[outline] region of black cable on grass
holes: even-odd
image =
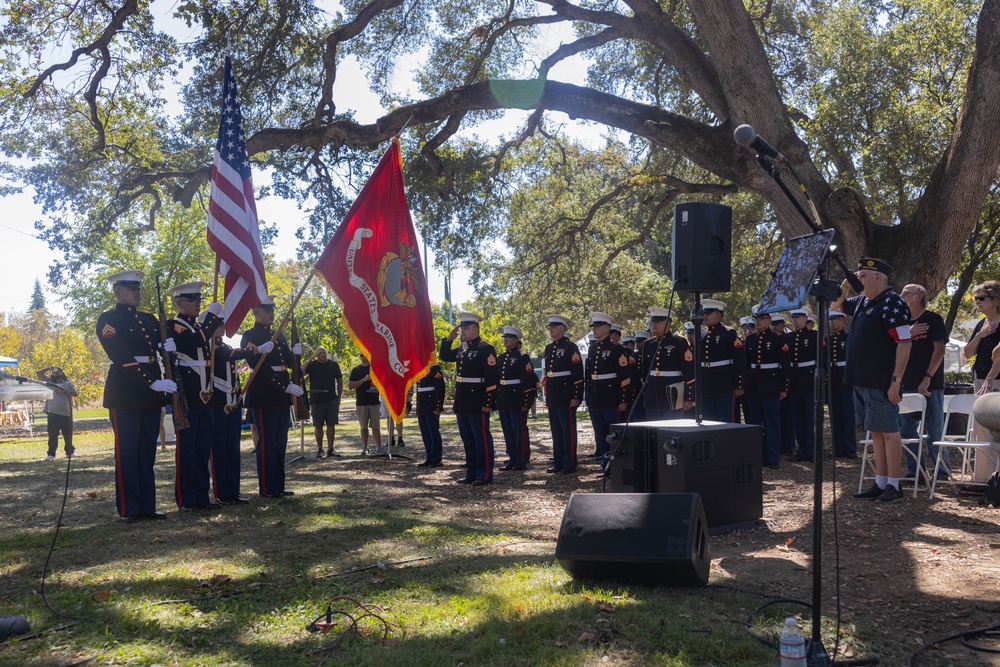
[[[968,630],[950,635],[933,641],[927,644],[922,646],[908,656],[907,667],[912,667],[917,664],[917,656],[921,653],[937,647],[945,643],[956,640],[961,640],[963,645],[972,650],[993,654],[1000,653],[1000,649],[990,647],[986,647],[971,643],[970,640],[982,637],[1000,637],[1000,624],[991,626]]]

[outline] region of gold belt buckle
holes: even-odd
[[[592,374],[592,379],[596,381],[597,379],[598,381],[598,375],[599,374],[596,373]]]
[[[548,371],[547,373],[547,377],[551,378],[554,377],[554,372],[552,371]]]
[[[654,375],[655,377],[659,377],[661,375],[661,371],[659,369],[655,369],[654,371]]]

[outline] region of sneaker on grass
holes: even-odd
[[[55,456],[51,455],[47,455],[44,460],[47,461],[53,461],[55,460]]]
[[[876,500],[878,502],[885,504],[889,504],[901,501],[903,496],[897,487],[887,484],[886,488]]]
[[[867,489],[854,495],[854,498],[859,499],[874,500],[880,498],[884,491],[884,490],[880,488],[874,483]]]

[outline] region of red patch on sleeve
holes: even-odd
[[[734,342],[734,348],[737,349],[741,349],[743,348],[743,344],[741,340],[737,337]]]
[[[782,348],[782,352],[789,352],[789,348],[787,344],[784,344]]]
[[[685,351],[684,358],[685,361],[690,362],[694,359],[692,351],[689,349]]]
[[[180,334],[185,333],[186,329],[183,325],[176,323],[173,326],[175,333]]]
[[[493,355],[489,355],[487,359],[487,364],[490,366],[495,366],[497,362],[495,357]]]
[[[104,338],[113,338],[116,334],[116,330],[113,326],[109,324],[105,324],[101,331],[101,336]]]
[[[525,371],[529,373],[533,373],[533,369],[531,364],[530,363],[526,363],[525,367]]]
[[[578,352],[574,352],[573,356],[572,357],[572,362],[575,363],[581,363],[581,357]]]

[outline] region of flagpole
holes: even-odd
[[[310,282],[315,274],[315,270],[311,270],[309,275],[296,295],[292,303],[272,336],[270,341],[273,345],[279,336]],[[242,397],[245,399],[248,387],[256,376],[259,369],[262,365],[268,353],[261,354],[261,356],[244,385]]]

